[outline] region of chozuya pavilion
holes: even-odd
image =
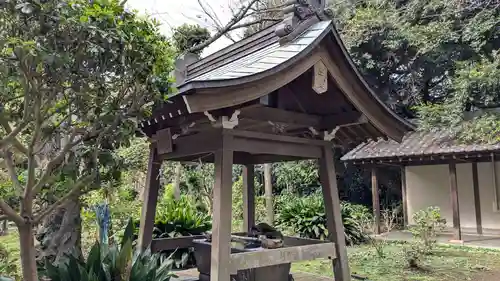
[[[388,109],[366,83],[354,65],[325,9],[325,0],[298,0],[290,2],[284,9],[285,16],[283,21],[202,59],[189,54],[177,60],[176,80],[178,93],[167,102],[157,107],[150,119],[141,123],[141,128],[151,140],[147,180],[140,230],[139,246],[143,248],[150,246],[153,251],[192,247],[205,253],[195,255],[204,261],[197,260],[201,280],[219,281],[242,280],[243,273],[253,276],[246,280],[289,280],[265,272],[296,261],[331,257],[336,281],[350,280],[350,276],[338,194],[333,148],[362,142],[368,139],[389,138],[399,142],[411,126]],[[318,159],[330,241],[318,241],[284,236],[283,248],[242,251],[232,248],[231,220],[232,168],[234,164],[243,165],[244,189],[244,231],[248,231],[255,224],[254,193],[254,165],[258,164],[303,159]],[[203,242],[208,248],[197,247],[200,237],[152,239],[152,234],[159,187],[159,169],[162,161],[201,161],[215,164],[215,184],[213,194],[213,226],[210,243]]]

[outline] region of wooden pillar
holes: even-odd
[[[155,217],[158,194],[160,183],[160,178],[159,180],[161,164],[158,158],[157,150],[154,144],[150,145],[150,150],[146,183],[145,189],[143,195],[143,202],[140,225],[138,246],[142,251],[148,248],[151,243]]]
[[[481,205],[480,198],[479,184],[478,175],[478,167],[476,162],[475,162],[473,163],[472,164],[472,169],[473,187],[475,214],[476,222],[477,234],[483,234],[482,223]]]
[[[459,205],[458,188],[456,170],[456,164],[452,162],[449,166],[450,186],[451,202],[453,214],[454,240],[462,240],[462,236],[460,222]]]
[[[408,210],[407,193],[406,174],[406,168],[407,167],[403,166],[401,168],[401,185],[402,191],[401,189],[402,195],[402,202],[403,214],[404,226],[405,228],[408,227],[409,222],[408,221]]]
[[[212,236],[211,259],[211,281],[230,281],[230,272],[231,230],[232,202],[232,177],[233,151],[228,149],[231,145],[232,137],[224,134],[223,139],[222,149],[215,152],[215,182],[213,194],[213,219]]]
[[[496,163],[495,156],[492,152],[491,157],[492,177],[494,192],[494,197],[495,203],[494,201],[495,207],[495,211],[500,211],[500,205],[499,199],[500,201],[500,196],[499,191],[500,193],[499,187],[499,183],[496,168]]]
[[[173,187],[173,195],[176,200],[179,200],[181,197],[181,193],[180,186],[182,170],[182,166],[181,162],[177,162],[174,174]]]
[[[255,196],[254,173],[254,164],[247,164],[243,166],[243,217],[244,221],[243,226],[243,231],[249,232],[251,228],[255,225]]]
[[[341,213],[340,201],[338,193],[337,182],[332,149],[330,146],[324,146],[323,149],[322,157],[319,161],[320,178],[321,182],[327,220],[327,226],[329,234],[329,240],[335,243],[336,251],[336,259],[333,260],[333,269],[336,281],[346,281],[350,280],[350,271],[348,261],[345,237]]]
[[[265,191],[266,211],[266,215],[267,223],[272,226],[274,223],[274,209],[273,198],[272,181],[271,164],[264,164],[264,181]]]
[[[371,171],[372,194],[372,202],[374,221],[375,224],[374,227],[375,234],[380,234],[381,232],[381,224],[380,205],[380,201],[378,184],[377,171],[377,170],[374,166]]]

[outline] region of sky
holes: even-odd
[[[171,34],[173,28],[185,23],[194,24],[198,24],[214,32],[212,26],[212,22],[203,12],[199,5],[198,0],[128,0],[127,3],[129,7],[138,11],[143,14],[147,14],[155,18],[161,22],[161,31],[167,36]],[[235,0],[201,0],[206,3],[210,3],[210,6],[218,17],[220,21],[224,23],[229,21],[232,14],[230,8]],[[202,57],[219,50],[233,42],[224,36],[204,50]]]

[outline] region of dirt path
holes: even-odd
[[[495,271],[491,271],[477,274],[471,279],[474,281],[499,281],[500,279],[500,271],[496,270]]]

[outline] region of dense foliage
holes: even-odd
[[[302,237],[317,239],[326,239],[328,236],[328,231],[326,225],[326,217],[322,195],[317,193],[303,197],[298,197],[295,195],[283,195],[278,198],[277,226],[283,229],[288,230]],[[371,221],[371,215],[368,209],[361,205],[355,205],[344,201],[341,206],[342,217],[345,231],[346,242],[351,245],[364,242],[367,238],[364,227],[364,224]]]
[[[195,46],[209,39],[210,37],[210,32],[205,28],[195,25],[183,24],[173,30],[173,34],[172,39],[177,50],[181,53],[185,52]],[[201,53],[204,49],[201,49],[196,52],[197,54]]]
[[[168,281],[173,276],[170,272],[172,263],[172,260],[168,260],[161,261],[159,255],[153,254],[149,251],[142,252],[134,251],[133,244],[133,223],[130,219],[120,244],[114,244],[110,246],[96,242],[92,248],[86,260],[82,260],[75,257],[70,257],[67,263],[55,265],[47,262],[45,270],[41,273],[53,281]]]
[[[15,1],[0,1],[0,140],[1,158],[5,164],[1,167],[9,177],[16,193],[20,198],[20,208],[7,202],[3,193],[0,198],[0,208],[3,214],[17,225],[21,239],[21,254],[25,281],[36,281],[35,252],[32,241],[34,227],[59,210],[70,200],[75,200],[81,194],[104,185],[113,185],[120,176],[120,161],[114,157],[113,150],[122,145],[127,145],[131,137],[135,135],[137,119],[148,115],[154,103],[163,100],[170,90],[169,74],[172,64],[172,48],[159,32],[157,23],[125,9],[124,4],[116,0],[104,1]],[[18,180],[21,173],[24,181]],[[67,206],[78,206],[76,202]],[[76,218],[67,221],[80,221]]]
[[[498,141],[498,112],[485,113],[479,110],[500,106],[500,73],[498,51],[500,47],[500,7],[496,1],[426,0],[393,1],[364,0],[352,2],[331,2],[331,6],[336,13],[335,19],[350,53],[368,81],[391,107],[407,118],[419,118],[422,129],[446,130],[464,140]],[[474,112],[477,116],[471,120],[470,113]]]
[[[153,233],[153,238],[170,238],[186,236],[200,235],[212,230],[211,217],[205,210],[199,209],[192,196],[183,195],[180,199],[175,200],[171,193],[165,192],[163,199],[158,204]],[[173,266],[177,268],[183,268],[195,265],[193,249],[188,248],[186,249],[178,249],[171,251],[165,251],[160,254],[164,257],[171,257],[174,262]]]

